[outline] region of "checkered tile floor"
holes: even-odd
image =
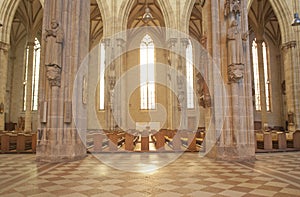
[[[185,153],[175,161],[168,165],[150,173],[141,173],[124,171],[115,169],[102,163],[92,155],[88,155],[84,160],[68,163],[50,164],[40,164],[35,162],[35,155],[26,154],[22,155],[12,154],[4,154],[0,155],[0,196],[4,197],[35,196],[68,196],[72,197],[91,196],[101,196],[105,197],[116,196],[127,196],[131,197],[152,196],[164,197],[193,196],[201,197],[210,196],[248,197],[253,196],[267,196],[283,197],[287,196],[292,197],[300,196],[300,152],[294,152],[292,153],[280,153],[258,154],[255,162],[230,162],[216,161],[205,158],[196,153]],[[160,158],[153,154],[149,154],[148,158],[154,160]],[[127,157],[128,161],[136,156],[128,154]],[[126,164],[126,160],[121,162]],[[148,165],[154,165],[154,162]]]

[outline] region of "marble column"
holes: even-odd
[[[27,67],[27,71],[26,90],[26,102],[25,121],[25,127],[24,131],[27,133],[31,133],[32,131],[32,114],[31,116],[32,108],[32,83],[34,60],[34,48],[35,42],[34,44],[34,39],[29,38],[27,44],[28,50],[27,63],[26,61]]]
[[[37,161],[50,162],[60,162],[71,161],[81,159],[86,156],[86,148],[85,143],[87,124],[87,110],[82,98],[84,93],[83,81],[87,71],[79,70],[84,59],[88,57],[89,47],[87,43],[89,43],[89,30],[90,4],[80,0],[45,0],[44,9],[43,28],[43,32],[42,36],[44,40],[41,44],[45,44],[41,60],[41,65],[44,65],[45,69],[41,69],[41,79],[45,81],[41,82],[40,103],[45,103],[44,113],[39,116],[39,131],[41,139],[37,146]],[[40,112],[42,110],[40,105]]]
[[[0,63],[1,61],[0,70],[0,77],[1,75],[0,82],[0,103],[3,107],[4,105],[4,109],[1,109],[0,118],[0,131],[3,131],[5,128],[5,110],[7,106],[5,106],[6,100],[6,90],[7,78],[8,60],[8,52],[9,46],[7,43],[1,42],[0,43]]]

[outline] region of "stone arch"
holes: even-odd
[[[0,40],[5,43],[10,43],[10,34],[12,22],[16,11],[19,5],[20,0],[7,0],[6,2],[5,0],[1,7],[0,12],[0,21],[1,21],[3,25],[2,30],[0,33]]]
[[[109,29],[107,28],[109,23],[110,23],[109,18],[111,17],[110,12],[110,11],[109,7],[106,1],[100,0],[96,0],[98,5],[98,9],[99,8],[103,23],[103,35],[107,35],[108,32],[105,32]]]
[[[2,22],[3,26],[1,31],[0,32],[0,41],[9,44],[10,42],[10,35],[12,23],[17,9],[18,9],[19,5],[19,4],[21,0],[8,0],[4,1],[0,9],[0,21]],[[43,8],[44,4],[44,0],[39,0]]]
[[[189,22],[192,12],[194,5],[196,2],[196,0],[192,0],[190,1],[186,1],[186,2],[184,6],[182,15],[181,26],[184,28],[180,29],[180,30],[187,34],[188,34],[189,30]]]
[[[175,28],[175,25],[174,20],[170,20],[175,18],[174,12],[171,5],[170,6],[170,2],[165,0],[157,0],[158,4],[159,4],[164,17],[164,20],[167,28]]]
[[[294,38],[295,34],[292,30],[291,25],[292,24],[290,24],[293,17],[291,13],[292,13],[285,1],[275,0],[273,1],[269,1],[272,7],[274,12],[278,19],[278,21],[280,28],[281,34],[282,44],[290,41]],[[251,0],[248,3],[247,8],[248,12],[250,10],[253,0]]]

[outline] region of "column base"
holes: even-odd
[[[206,155],[209,158],[226,161],[254,161],[255,159],[255,146],[253,145],[238,145],[234,146],[216,146],[211,149]]]
[[[56,145],[51,147],[52,146],[46,144],[46,145],[37,145],[36,161],[39,162],[55,163],[68,162],[84,159],[87,155],[86,147],[82,144],[77,144],[73,145],[67,144]]]

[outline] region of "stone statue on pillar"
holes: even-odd
[[[211,97],[209,93],[208,87],[204,79],[201,74],[202,73],[198,73],[196,76],[197,82],[197,89],[198,101],[199,105],[203,107],[203,108],[207,108],[211,107]]]
[[[52,20],[51,22],[50,29],[46,29],[46,37],[45,35],[46,42],[46,52],[45,61],[47,76],[51,86],[56,86],[60,87],[62,64],[61,58],[63,45],[64,35],[63,31],[56,20]]]
[[[241,32],[240,21],[240,1],[238,0],[227,0],[225,4],[225,16],[228,17],[227,43],[228,50],[228,81],[231,83],[238,83],[244,76],[243,47],[244,34]]]

